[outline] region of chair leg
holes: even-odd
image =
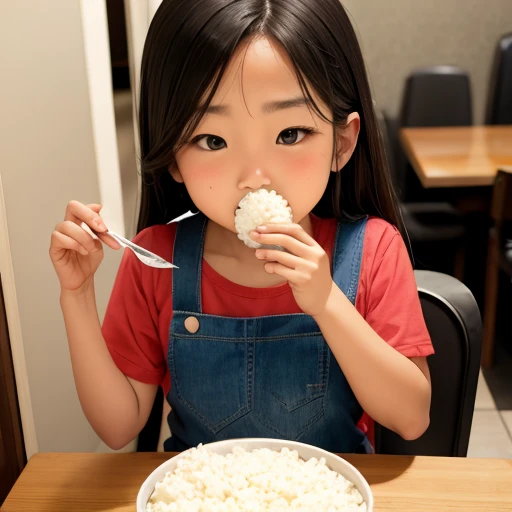
[[[462,246],[456,249],[454,264],[454,277],[460,281],[464,283],[465,263],[465,248]]]
[[[489,368],[493,365],[495,329],[496,325],[496,317],[498,294],[499,276],[500,270],[499,265],[498,244],[495,236],[492,233],[489,237],[486,275],[483,331],[482,354],[482,367]]]

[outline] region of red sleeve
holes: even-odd
[[[388,223],[380,219],[371,218],[368,222],[363,251],[360,285],[356,306],[373,330],[394,348],[408,358],[427,356],[434,353],[430,337],[424,320],[412,266],[405,244],[399,232]]]
[[[130,250],[125,250],[107,308],[102,327],[103,335],[111,355],[115,363],[124,374],[138,381],[150,384],[161,384],[166,372],[166,363],[159,336],[158,327],[158,310],[155,303],[154,282],[153,275],[155,271],[168,272],[172,270],[153,269],[142,264]],[[149,232],[150,229],[142,232],[133,241],[153,251],[151,240],[156,234]]]

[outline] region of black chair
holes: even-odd
[[[399,114],[396,122],[397,130],[406,127],[432,127],[465,126],[472,124],[472,109],[471,86],[468,74],[461,69],[451,66],[434,66],[415,70],[406,79],[402,96]],[[422,199],[425,194],[420,182],[408,162],[407,158],[400,145],[396,134],[391,134],[396,136],[396,162],[398,166],[403,193],[406,200]],[[428,195],[433,196],[433,191],[429,190]]]
[[[376,453],[404,455],[458,456],[465,457],[467,453],[480,366],[482,328],[479,310],[474,297],[466,286],[450,276],[431,271],[415,271],[417,284],[424,316],[436,353],[428,358],[432,384],[431,419],[429,427],[423,436],[413,441],[406,441],[391,431],[377,424],[375,426]]]
[[[471,88],[469,76],[465,71],[453,66],[436,66],[415,70],[406,80],[399,121],[402,127],[465,126],[472,124],[472,111]]]
[[[425,189],[416,175],[398,141],[398,132],[403,127],[432,127],[465,126],[472,124],[472,100],[470,79],[465,71],[453,66],[435,66],[416,70],[406,78],[399,116],[395,124],[389,123],[391,141],[395,149],[395,178],[399,196],[404,204],[408,205],[403,214],[417,262],[427,269],[451,273],[459,279],[463,281],[464,265],[464,252],[466,229],[464,216],[452,205],[454,191],[442,189]],[[446,248],[451,249],[448,259],[443,253]],[[434,242],[442,246],[443,250],[433,246]],[[453,271],[447,264],[451,264]]]
[[[489,88],[489,92],[486,119],[486,124],[495,125],[508,125],[512,124],[512,33],[502,37],[497,46],[494,61]]]
[[[407,77],[404,88],[399,115],[397,121],[397,130],[406,127],[432,127],[469,126],[473,122],[471,84],[468,74],[464,70],[451,66],[435,66],[416,70]],[[396,142],[396,163],[398,168],[399,188],[402,192],[403,199],[407,201],[446,201],[446,191],[440,190],[424,189],[408,161],[406,156],[398,142],[398,137],[395,132]]]
[[[502,273],[512,279],[512,167],[507,170],[503,169],[498,170],[493,191],[491,207],[491,215],[494,225],[489,234],[485,288],[484,325],[483,336],[482,363],[483,368],[489,368],[493,365],[494,355],[494,347],[500,275]]]
[[[427,252],[432,244],[443,244],[444,251],[449,248],[454,255],[452,272],[455,277],[463,282],[464,266],[464,238],[465,234],[464,217],[451,204],[444,202],[404,202],[402,194],[399,193],[400,207],[404,223],[412,246],[413,254]],[[376,108],[376,115],[387,158],[395,188],[399,189],[399,182],[398,169],[394,159],[394,152],[391,147],[390,132],[389,125],[393,122],[381,111]]]

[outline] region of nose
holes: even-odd
[[[249,188],[250,189],[257,190],[263,186],[267,186],[271,184],[270,178],[267,172],[262,169],[262,167],[250,166],[244,170],[238,184],[238,188],[241,190]]]

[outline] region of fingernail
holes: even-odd
[[[102,230],[106,230],[106,227],[101,220],[96,219],[95,221],[95,225],[96,225],[98,229]]]
[[[266,231],[267,229],[267,227],[265,226],[258,226],[256,229],[261,232]]]
[[[259,235],[261,234],[256,231],[251,231],[250,234],[252,237],[256,237],[261,236]]]
[[[263,251],[261,250],[257,250],[255,251],[256,257],[258,257],[259,258],[263,256]]]

